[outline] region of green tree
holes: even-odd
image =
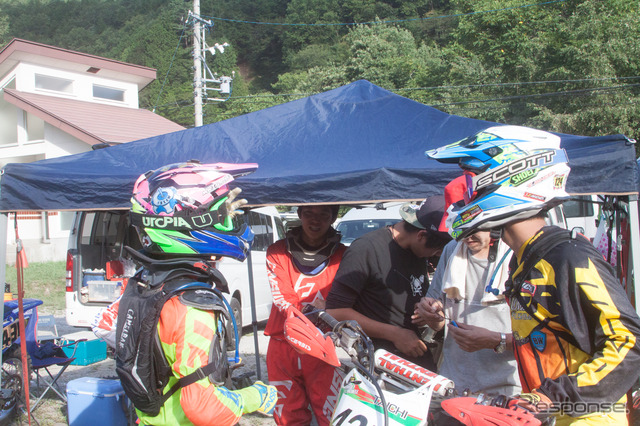
[[[413,73],[423,66],[416,60],[417,54],[416,43],[411,33],[407,30],[388,25],[360,25],[354,28],[344,37],[342,42],[348,49],[348,54],[338,56],[336,60],[325,65],[313,67],[305,71],[297,71],[281,75],[277,83],[273,85],[274,89],[282,93],[292,92],[315,93],[334,88],[361,79],[366,79],[375,84],[391,89],[403,87],[410,81]]]
[[[346,30],[346,27],[334,24],[340,23],[340,2],[336,0],[291,0],[287,8],[286,23],[297,25],[289,27],[283,37],[283,58],[289,65],[293,62],[291,58],[298,52],[307,46],[314,45],[331,45],[337,43]]]
[[[0,9],[0,43],[4,44],[9,41],[7,38],[7,36],[9,29],[8,17],[4,14],[1,8]]]
[[[201,5],[201,14],[207,18],[211,17],[214,26],[212,36],[217,41],[218,36],[225,39],[235,48],[238,56],[238,66],[244,79],[251,84],[255,91],[265,90],[276,79],[277,75],[285,71],[286,67],[282,58],[282,38],[286,27],[279,25],[265,25],[245,23],[252,22],[284,23],[287,5],[290,0],[202,0]],[[228,18],[234,21],[223,20]]]
[[[172,0],[157,13],[152,15],[138,15],[128,21],[122,31],[118,44],[114,45],[108,57],[157,69],[157,79],[143,90],[140,95],[140,106],[144,108],[157,108],[157,112],[174,121],[186,126],[193,125],[193,91],[192,84],[193,78],[191,48],[189,41],[189,32],[180,19],[185,16],[183,2],[179,0]]]
[[[354,81],[360,79],[365,79],[383,87],[390,89],[406,87],[407,82],[411,79],[413,73],[421,68],[422,64],[417,61],[417,46],[414,38],[410,31],[389,25],[362,25],[351,31],[345,38],[346,43],[350,46],[350,56],[346,66],[347,80]]]
[[[425,43],[420,52],[422,60],[430,64],[425,74],[417,73],[414,81],[416,85],[442,86],[439,90],[421,94],[421,100],[453,113],[500,122],[526,125],[570,133],[594,135],[627,131],[635,137],[632,123],[638,119],[638,91],[634,85],[625,84],[625,80],[638,75],[638,62],[631,59],[638,56],[640,19],[637,0],[578,0],[521,8],[517,1],[473,0],[451,0],[456,13],[463,14],[451,36],[450,42],[443,46]]]

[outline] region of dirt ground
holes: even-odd
[[[36,408],[32,418],[32,425],[51,426],[60,426],[68,424],[68,406],[57,395],[50,391]],[[72,380],[84,377],[92,377],[118,380],[115,370],[115,360],[110,356],[105,360],[85,366],[70,365],[59,380],[61,391],[65,393],[67,383]],[[245,334],[240,342],[240,353],[244,366],[234,371],[234,377],[248,374],[251,382],[257,380],[257,374],[254,335],[251,329],[245,328]],[[262,326],[257,330],[260,365],[260,379],[267,382],[267,375],[265,357],[269,338],[264,336]],[[237,425],[243,426],[258,426],[275,424],[272,418],[257,413],[244,416]],[[87,329],[80,329],[67,326],[64,316],[64,311],[52,313],[55,317],[59,336],[62,336]],[[18,425],[28,425],[26,415],[22,414],[14,423]],[[57,367],[53,367],[52,374],[58,373]],[[30,386],[35,387],[36,383],[33,379]]]

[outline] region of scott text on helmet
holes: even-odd
[[[498,182],[506,178],[522,172],[530,168],[552,164],[556,151],[554,150],[546,150],[523,158],[516,161],[510,162],[490,171],[489,173],[478,176],[474,189],[479,189],[495,182]],[[542,165],[540,163],[542,159]]]

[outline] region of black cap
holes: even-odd
[[[421,204],[406,203],[401,206],[400,213],[403,220],[418,228],[437,232],[443,217],[445,208],[445,200],[443,195],[428,197]]]

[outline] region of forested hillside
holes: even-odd
[[[453,114],[568,133],[591,135],[622,133],[636,139],[640,120],[640,0],[338,0],[201,0],[201,16],[212,23],[206,36],[209,44],[228,42],[231,46],[211,58],[209,67],[222,76],[235,72],[232,96],[225,102],[211,102],[206,105],[204,123],[217,121],[364,79],[399,94]],[[157,68],[158,78],[141,95],[141,105],[184,125],[193,126],[192,25],[184,25],[193,0],[0,0],[0,40],[3,44],[16,37]]]

